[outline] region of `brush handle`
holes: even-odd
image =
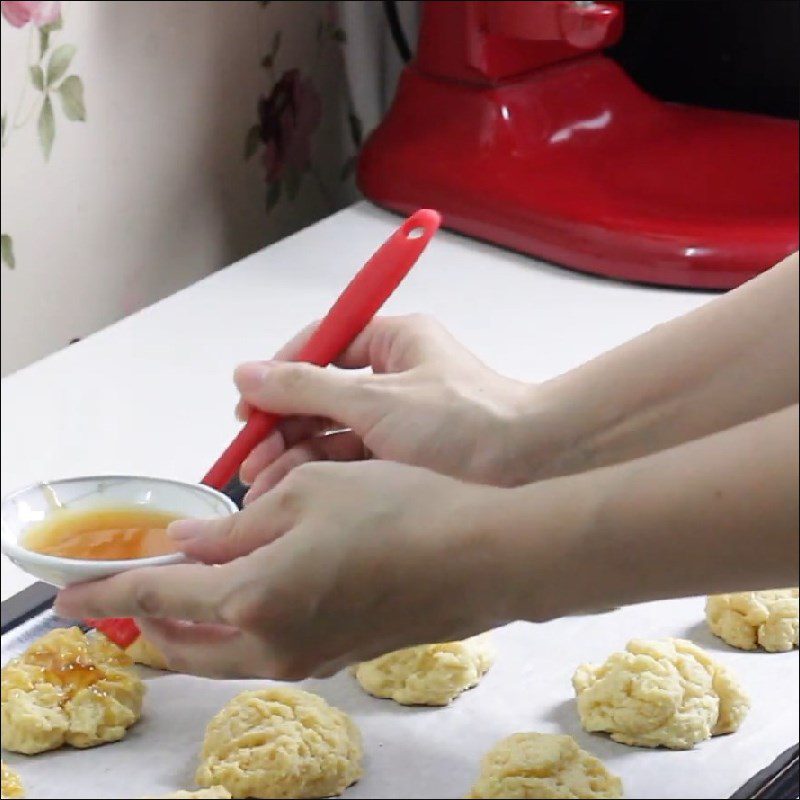
[[[424,209],[416,212],[382,245],[355,276],[336,301],[294,360],[325,366],[336,360],[363,330],[391,295],[418,259],[441,223],[440,215],[432,210]],[[236,474],[249,453],[272,431],[281,417],[277,415],[254,410],[247,423],[202,480],[203,484],[219,490],[225,487]]]

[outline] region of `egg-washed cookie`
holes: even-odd
[[[359,683],[367,693],[380,698],[389,698],[403,705],[418,705],[441,706],[447,705],[465,691],[477,685],[494,662],[494,652],[487,633],[461,641],[416,646],[392,652],[356,666],[354,672]]]
[[[127,730],[140,718],[144,686],[129,657],[118,647],[99,634],[84,634],[78,627],[54,629],[37,640],[20,656],[12,660],[2,668],[2,747],[10,751],[31,754],[55,749],[64,745],[85,748],[122,739]]]
[[[24,788],[20,776],[3,762],[1,764],[2,776],[0,782],[0,797],[3,800],[14,800],[25,797]]]
[[[325,798],[338,795],[360,778],[362,754],[360,733],[350,718],[317,695],[291,687],[275,685],[263,689],[241,693],[224,706],[208,724],[195,781],[201,787],[224,786],[234,798]]]
[[[572,736],[540,733],[516,733],[498,742],[482,760],[480,776],[468,796],[471,800],[561,798],[614,799],[623,797],[622,782],[618,777],[610,773],[600,760],[580,748]]]
[[[631,640],[623,652],[612,653],[602,665],[582,665],[574,672],[573,681],[581,724],[588,732],[607,732],[614,741],[633,746],[689,749],[712,736],[737,731],[749,708],[749,699],[732,673],[691,642],[678,639],[652,640]]]

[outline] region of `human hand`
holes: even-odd
[[[504,582],[497,572],[503,562],[493,541],[498,534],[496,511],[506,490],[465,484],[418,468],[372,460],[361,464],[305,464],[243,511],[222,521],[183,520],[169,530],[187,556],[199,563],[138,570],[63,590],[56,603],[58,613],[73,618],[125,616],[140,618],[142,630],[175,670],[212,676],[292,679],[331,674],[349,663],[367,659],[407,645],[462,638],[506,621],[502,604]]]
[[[253,408],[285,415],[275,431],[253,450],[242,466],[241,479],[250,486],[246,504],[276,485],[297,466],[310,461],[351,461],[371,457],[423,467],[473,482],[501,485],[524,484],[532,473],[526,448],[526,433],[520,419],[530,387],[494,373],[452,338],[438,323],[424,316],[374,319],[337,363],[337,368],[325,369],[290,361],[312,333],[314,325],[304,330],[269,362],[242,365],[234,377],[242,396],[236,412],[244,420]],[[369,367],[372,373],[347,371]]]

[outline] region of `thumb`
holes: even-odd
[[[312,415],[330,418],[352,427],[354,421],[358,422],[365,411],[371,395],[366,388],[365,382],[370,376],[331,368],[327,369],[305,363],[273,361],[247,363],[237,368],[234,374],[234,380],[244,400],[251,405],[263,411],[284,415]]]

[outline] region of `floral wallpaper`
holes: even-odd
[[[185,3],[177,0],[73,0],[61,2],[2,2],[2,374],[6,374],[149,304],[351,202],[357,196],[352,177],[363,130],[348,93],[344,59],[347,36],[338,15],[340,4],[323,0],[234,0]]]
[[[338,24],[335,2],[325,2],[323,13],[316,26],[316,52],[312,65],[302,70],[296,66],[280,71],[283,30],[275,30],[270,48],[261,61],[261,66],[266,72],[271,85],[270,91],[259,98],[257,110],[258,121],[248,130],[245,141],[245,159],[259,154],[264,168],[266,186],[265,206],[268,213],[283,198],[294,201],[304,180],[311,179],[322,197],[334,209],[337,205],[316,166],[312,154],[312,141],[322,118],[322,100],[315,84],[315,72],[321,68],[330,68],[327,60],[342,62],[344,57],[341,46],[346,40],[345,31]],[[348,102],[348,119],[353,148],[356,152],[362,143],[361,122]],[[354,172],[356,156],[352,155],[344,160],[340,173],[341,180],[346,180]],[[271,6],[271,2],[259,2],[262,9]]]
[[[63,26],[60,2],[4,2],[1,7],[3,19],[16,29],[28,28],[29,52],[33,54],[27,66],[26,79],[11,118],[7,117],[5,108],[2,113],[2,147],[4,151],[10,135],[16,135],[35,121],[41,153],[45,160],[49,159],[56,135],[56,109],[60,107],[60,111],[66,121],[84,121],[86,117],[83,82],[78,75],[70,72],[70,66],[77,49],[73,44],[59,41]],[[2,262],[12,270],[16,265],[12,234],[2,232]],[[54,105],[54,96],[60,105]]]

